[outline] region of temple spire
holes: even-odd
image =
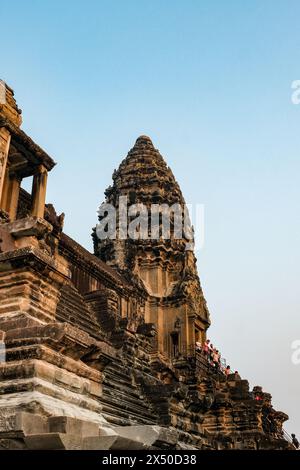
[[[183,229],[181,237],[175,236],[175,222],[180,216],[179,228],[184,229],[185,202],[179,186],[171,170],[148,136],[143,135],[138,137],[134,145],[113,175],[113,184],[106,191],[105,207],[109,204],[115,208],[117,234],[113,239],[97,237],[97,227],[94,233],[94,243],[95,253],[98,257],[130,279],[138,287],[142,286],[147,296],[144,314],[145,321],[156,325],[158,332],[157,352],[171,359],[175,353],[194,355],[195,340],[204,341],[206,330],[210,324],[208,311],[199,280],[194,254],[188,250],[191,243]],[[139,222],[132,221],[132,216],[135,209],[142,215]],[[176,339],[173,333],[175,321],[180,322],[180,326],[176,331]],[[126,228],[122,232],[125,236],[120,236],[120,229],[125,219]],[[163,231],[167,224],[169,228],[168,235],[163,235]],[[133,236],[136,226],[140,232],[138,237]],[[153,205],[157,209],[156,220],[153,214]],[[167,213],[168,221],[166,225],[163,216]],[[135,229],[130,230],[132,223]],[[101,214],[99,220],[101,226]]]

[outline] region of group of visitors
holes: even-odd
[[[198,340],[196,343],[196,351],[201,352],[207,359],[210,365],[214,368],[216,372],[221,372],[225,374],[225,376],[227,376],[232,373],[230,366],[222,364],[220,351],[214,347],[214,346],[208,338],[204,343],[202,346]],[[238,371],[234,371],[235,376],[239,376]]]
[[[221,353],[214,346],[208,338],[203,345],[198,341],[196,343],[196,350],[204,355],[208,361],[210,365],[214,368],[216,372],[219,371],[225,374],[226,378],[229,374],[233,374],[231,370],[230,365],[223,365],[221,361]],[[300,450],[300,445],[298,440],[295,434],[291,434],[292,443],[297,450]],[[262,399],[261,395],[256,395],[255,398],[256,401],[261,401]],[[235,371],[234,374],[236,378],[239,377],[238,371]]]

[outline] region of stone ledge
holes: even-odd
[[[70,279],[71,275],[69,268],[61,263],[61,262],[50,256],[43,251],[37,247],[33,246],[25,246],[25,247],[14,249],[16,250],[6,251],[0,254],[0,273],[6,271],[17,269],[21,267],[24,269],[30,265],[31,267],[35,266],[37,271],[41,274],[44,268],[46,268],[50,271],[58,273],[66,279]],[[1,224],[0,228],[2,228]]]
[[[36,236],[37,238],[41,238],[48,233],[50,233],[53,229],[52,225],[44,219],[35,217],[27,217],[22,219],[18,219],[12,222],[2,224],[1,228],[5,229],[16,239],[24,237]]]

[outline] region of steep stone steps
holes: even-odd
[[[103,407],[103,413],[106,419],[111,422],[116,422],[116,416],[120,417],[123,424],[133,422],[144,424],[148,423],[152,424],[156,424],[156,418],[150,404],[146,402],[140,389],[132,382],[132,378],[130,368],[126,368],[124,373],[124,365],[122,365],[121,361],[115,361],[105,368],[103,384],[103,395],[101,400]]]
[[[102,336],[99,325],[96,319],[91,311],[86,306],[82,297],[78,292],[75,287],[68,285],[63,288],[61,292],[61,297],[57,307],[56,316],[57,314],[57,320],[61,321],[65,321],[77,326],[81,328],[92,336],[101,340]]]

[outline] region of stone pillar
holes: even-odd
[[[32,210],[31,215],[35,217],[42,218],[44,217],[45,200],[46,196],[47,180],[47,172],[46,168],[42,165],[40,165],[37,174],[35,174],[33,178],[32,193]]]
[[[4,211],[8,213],[11,222],[16,219],[19,197],[20,190],[21,180],[17,175],[10,175],[7,167],[6,174],[2,194],[1,207]]]
[[[4,128],[0,128],[0,197],[1,205],[0,209],[4,209],[2,205],[2,195],[4,182],[6,171],[7,162],[10,143],[11,137],[9,132]]]

